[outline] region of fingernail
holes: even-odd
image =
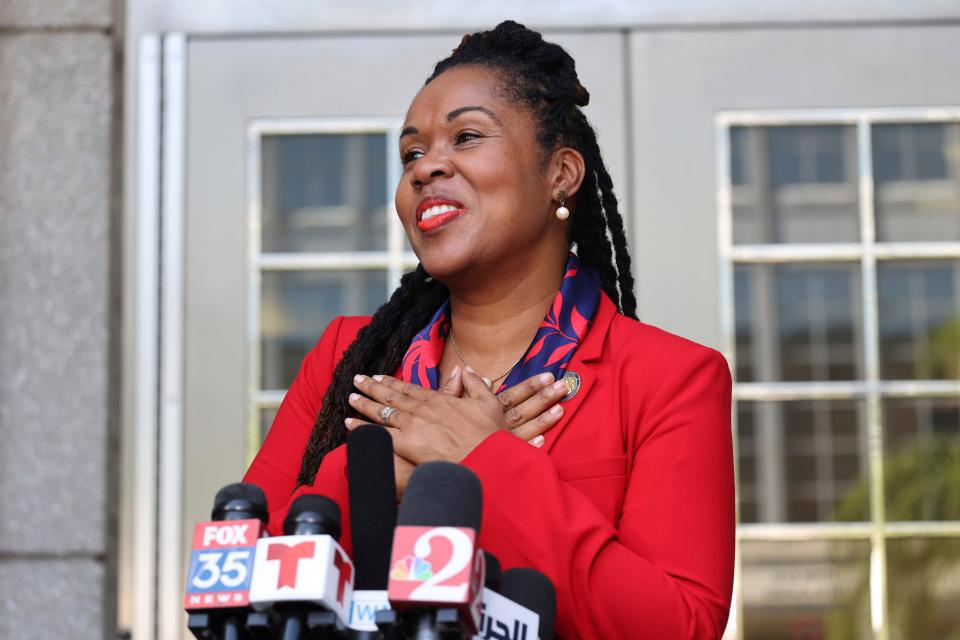
[[[460,373],[460,369],[459,365],[454,365],[454,366],[451,371],[450,376],[450,377],[454,377]]]
[[[359,399],[360,395],[356,393],[351,393],[349,396],[349,401],[352,402],[357,401],[355,400]]]
[[[567,391],[567,385],[564,380],[561,380],[554,383],[551,388],[555,391]]]
[[[538,381],[543,384],[546,384],[553,381],[554,377],[552,373],[548,372],[542,374],[538,377]]]
[[[384,376],[379,374],[378,375],[374,375],[373,378],[375,381],[380,382],[382,381]]]
[[[530,443],[535,447],[539,447],[543,445],[545,441],[545,437],[543,435],[539,435],[531,439]]]
[[[355,384],[359,384],[366,380],[366,376],[361,374],[357,374],[356,376],[355,374],[354,380]]]
[[[353,419],[349,418],[345,418],[344,421],[345,426],[349,429],[352,428]]]
[[[552,415],[557,416],[562,415],[563,411],[563,407],[559,404],[552,407],[549,412]]]

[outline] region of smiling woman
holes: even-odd
[[[574,61],[563,49],[516,23],[506,21],[491,31],[466,36],[451,56],[441,61],[408,109],[399,149],[404,169],[396,193],[396,209],[420,264],[372,318],[340,318],[331,323],[303,365],[245,479],[263,487],[272,506],[271,529],[277,529],[291,500],[304,493],[322,493],[338,501],[349,529],[344,442],[347,430],[367,421],[384,425],[393,438],[398,489],[417,465],[434,459],[458,462],[472,469],[483,483],[484,509],[480,545],[498,556],[504,567],[531,566],[551,578],[558,594],[557,635],[570,638],[720,638],[726,624],[732,586],[734,525],[729,370],[721,354],[637,321],[629,256],[617,201],[593,131],[582,111],[590,96],[577,77]]]

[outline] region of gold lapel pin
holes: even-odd
[[[575,372],[571,371],[566,371],[562,379],[566,384],[568,392],[561,400],[561,402],[565,402],[573,398],[579,390],[581,383],[580,375]]]

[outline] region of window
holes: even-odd
[[[952,604],[960,600],[960,109],[724,113],[718,117],[720,242],[723,322],[727,355],[735,371],[734,411],[738,496],[738,575],[733,618],[739,639],[874,637],[906,640],[943,638],[960,626],[960,614]]]
[[[249,174],[249,243],[248,312],[250,409],[248,423],[248,457],[255,455],[304,357],[315,344],[325,326],[337,315],[371,315],[397,286],[403,271],[417,265],[394,211],[393,192],[401,170],[396,152],[400,121],[350,120],[293,120],[252,122],[248,130]]]

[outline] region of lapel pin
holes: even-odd
[[[573,398],[579,390],[581,383],[580,375],[575,372],[571,371],[566,371],[562,379],[566,384],[568,392],[561,400],[561,402],[565,402]]]

